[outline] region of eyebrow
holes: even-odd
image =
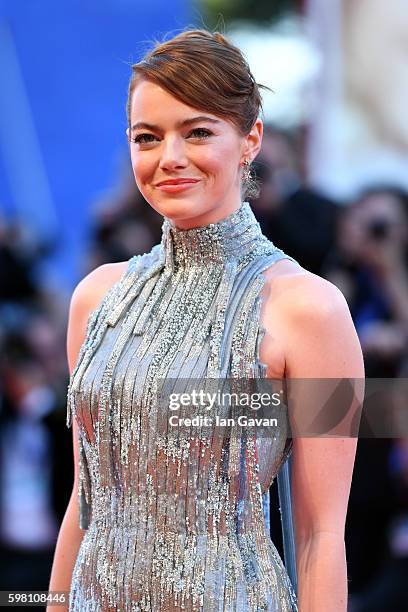
[[[215,124],[220,123],[220,121],[206,116],[199,116],[186,119],[177,123],[176,126],[178,128],[184,127],[198,122],[207,122]],[[154,131],[163,131],[158,125],[151,124],[144,122],[136,122],[131,128],[132,131],[138,129],[148,129]]]

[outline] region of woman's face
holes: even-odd
[[[205,225],[226,217],[239,207],[241,200],[240,192],[242,165],[245,159],[253,160],[260,148],[262,136],[262,123],[259,118],[248,136],[242,136],[232,123],[210,113],[199,111],[179,101],[158,85],[146,80],[140,80],[135,87],[131,98],[129,139],[132,165],[136,183],[143,196],[156,211],[172,220],[177,227],[184,229]]]
[[[396,247],[404,248],[408,238],[407,221],[405,211],[399,199],[391,193],[385,191],[366,195],[345,211],[339,225],[339,243],[343,251],[363,261],[367,245],[382,245],[391,243]]]

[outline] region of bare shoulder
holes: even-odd
[[[342,292],[331,282],[304,269],[290,260],[282,261],[269,268],[265,273],[265,285],[263,289],[262,311],[263,323],[265,330],[265,344],[263,348],[266,363],[271,365],[271,370],[274,374],[273,364],[278,364],[277,369],[280,374],[296,377],[364,377],[362,352],[348,305]]]
[[[127,261],[123,262],[103,264],[95,269],[84,277],[75,288],[72,295],[70,304],[67,334],[67,352],[70,371],[72,371],[76,362],[79,351],[85,337],[87,323],[90,315],[99,305],[106,294],[111,288],[115,284],[119,281],[126,270],[128,265]]]
[[[305,269],[298,264],[287,259],[278,261],[264,272],[265,281],[264,294],[265,307],[268,312],[275,311],[286,318],[290,317],[301,318],[305,317],[314,319],[327,316],[334,313],[349,313],[348,305],[342,292],[331,282]]]
[[[339,354],[354,353],[356,357],[349,370],[361,372],[361,352],[348,305],[342,293],[334,284],[319,276],[306,270],[296,263],[288,259],[278,261],[264,272],[265,283],[261,293],[262,299],[261,320],[265,333],[260,349],[260,358],[267,366],[268,376],[280,378],[286,375],[308,376],[318,371],[322,375],[324,369],[322,363],[317,363],[315,356],[326,354],[326,363],[329,364],[328,353],[334,363],[327,370],[333,376],[339,375],[340,369],[334,361]]]
[[[73,293],[71,302],[78,306],[82,309],[90,311],[97,307],[105,295],[111,288],[115,284],[119,281],[126,270],[129,262],[126,261],[122,262],[104,264],[96,268],[85,276],[76,286]]]

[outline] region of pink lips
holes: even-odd
[[[176,192],[183,191],[190,188],[200,181],[196,179],[188,179],[190,178],[183,179],[179,179],[169,179],[156,184],[157,188],[163,191],[172,193]]]

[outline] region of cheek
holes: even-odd
[[[133,153],[131,156],[131,160],[133,171],[136,181],[139,185],[145,183],[151,174],[153,166],[152,162],[148,156]]]
[[[231,149],[231,147],[223,146],[219,146],[215,147],[206,147],[205,151],[198,151],[197,154],[192,155],[191,160],[200,170],[202,172],[219,180],[226,180],[233,175],[235,175],[239,166],[239,160]]]

